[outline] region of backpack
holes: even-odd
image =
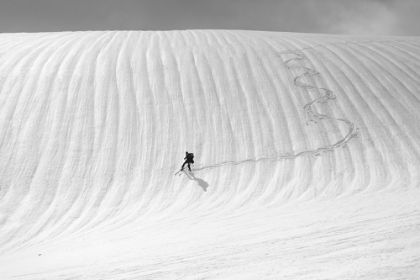
[[[192,163],[194,163],[193,157],[194,159],[194,154],[192,153],[188,153],[186,157],[187,159],[188,160]]]

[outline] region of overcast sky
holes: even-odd
[[[420,0],[0,0],[0,32],[41,32],[64,31],[97,30],[171,30],[194,29],[236,29],[315,33],[324,33],[366,35],[409,35],[420,36]]]

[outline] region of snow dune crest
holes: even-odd
[[[281,208],[291,204],[304,209],[306,204],[321,201],[354,201],[354,196],[380,196],[382,192],[394,192],[397,197],[411,193],[418,198],[420,155],[420,39],[407,37],[363,37],[220,30],[155,32],[129,31],[41,33],[37,34],[0,34],[0,199],[0,259],[9,264],[8,254],[23,254],[37,248],[53,248],[53,244],[79,244],[74,248],[97,248],[83,239],[94,240],[93,236],[107,236],[108,245],[114,231],[134,242],[136,236],[167,235],[163,225],[173,225],[175,233],[184,227],[196,230],[194,222],[205,228],[205,220],[228,228],[230,223],[253,230],[244,220],[252,212],[260,229],[264,227],[264,216],[268,217],[267,238],[274,239],[276,228],[272,223],[281,215]],[[173,176],[180,167],[186,150],[195,153],[194,173]],[[65,268],[83,275],[81,264],[74,263]],[[20,275],[13,268],[4,269],[5,276]],[[150,275],[139,267],[132,276]],[[213,245],[224,238],[227,228],[220,235],[216,235]],[[185,244],[181,232],[173,244]],[[170,277],[169,269],[165,274],[157,274],[156,279]],[[130,279],[126,274],[114,274],[115,278]],[[134,254],[128,245],[119,251]],[[91,277],[100,278],[92,265]],[[273,280],[283,273],[273,270]],[[225,268],[216,262],[217,269],[223,272]],[[123,262],[131,263],[131,254]],[[414,214],[418,209],[410,203]]]

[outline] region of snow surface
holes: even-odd
[[[369,37],[220,30],[159,32],[127,31],[0,34],[0,279],[420,279],[420,37]],[[183,162],[185,150],[196,154],[192,174],[174,175]]]

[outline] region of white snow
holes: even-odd
[[[420,279],[420,37],[371,37],[219,30],[188,30],[184,31],[104,31],[21,34],[0,34],[0,279]],[[186,150],[196,155],[192,174],[174,175],[182,165]]]

